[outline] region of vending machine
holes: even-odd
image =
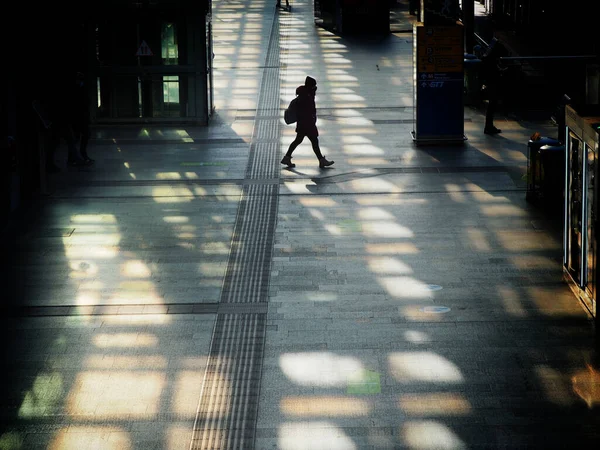
[[[577,106],[567,105],[565,110],[566,140],[565,164],[564,226],[563,241],[563,274],[570,287],[596,321],[598,321],[597,308],[597,290],[598,276],[597,253],[597,241],[598,193],[596,180],[598,175],[598,156],[600,137],[600,105],[591,105]]]

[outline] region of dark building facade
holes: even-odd
[[[499,27],[510,29],[525,39],[533,40],[539,49],[548,54],[597,54],[600,47],[600,39],[595,31],[600,11],[600,2],[585,0],[572,0],[568,2],[561,2],[542,0],[478,0],[485,5],[487,11],[495,20]]]
[[[33,5],[22,3],[14,5],[14,14],[5,21],[5,35],[3,52],[8,62],[2,72],[4,90],[0,106],[2,114],[2,183],[0,187],[0,218],[3,225],[13,210],[43,188],[44,178],[42,152],[52,126],[52,112],[61,102],[61,92],[74,82],[77,71],[84,74],[91,107],[91,123],[175,123],[208,124],[212,111],[212,32],[210,0],[103,0],[95,3],[67,0],[60,2],[44,3]]]

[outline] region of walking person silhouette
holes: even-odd
[[[317,89],[317,81],[313,78],[307,75],[304,85],[297,86],[296,93],[298,99],[297,104],[297,114],[296,137],[289,146],[287,152],[281,161],[281,164],[287,165],[288,168],[292,168],[296,165],[291,161],[293,152],[307,136],[312,144],[312,148],[319,162],[319,167],[324,168],[332,165],[335,161],[329,161],[322,154],[319,146],[318,131],[316,124],[317,119],[315,97]]]

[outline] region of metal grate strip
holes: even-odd
[[[227,269],[221,295],[220,304],[237,305],[266,304],[267,300],[278,205],[279,183],[247,183],[247,180],[280,180],[280,171],[278,158],[280,110],[280,94],[279,15],[275,16],[272,26],[266,60],[262,78],[247,169],[234,229]],[[254,449],[254,442],[267,314],[244,314],[218,314],[211,344],[208,367],[194,427],[191,450],[230,449]]]
[[[225,303],[254,303],[267,301],[269,275],[270,271],[270,258],[272,250],[277,209],[278,185],[253,185],[244,187],[244,192],[239,209],[234,231],[231,251],[223,288],[221,301]]]
[[[202,395],[197,414],[195,430],[191,446],[191,450],[200,449],[248,449],[254,446],[255,423],[258,407],[258,402],[266,326],[266,314],[237,315],[233,314],[224,314],[217,318]]]

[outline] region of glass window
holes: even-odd
[[[163,76],[163,103],[179,104],[179,76]]]
[[[175,24],[171,23],[163,23],[161,33],[161,53],[162,63],[165,65],[178,65],[178,49],[177,36]]]

